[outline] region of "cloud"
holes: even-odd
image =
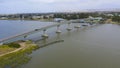
[[[54,0],[28,0],[29,2],[38,3],[52,3],[56,1]]]
[[[5,13],[25,13],[30,12],[28,13],[32,12],[30,13],[35,12],[46,12],[61,11],[78,11],[84,9],[99,9],[114,8],[120,8],[119,6],[120,6],[119,2],[120,2],[119,0],[0,0],[0,14]]]
[[[61,3],[65,2],[63,3],[68,2],[80,1],[78,0],[29,0],[27,1],[38,3],[60,3],[63,2]]]

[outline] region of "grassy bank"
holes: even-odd
[[[0,57],[0,68],[17,68],[24,64],[28,62],[28,61],[32,58],[28,55],[32,53],[32,51],[36,50],[38,47],[38,46],[34,44],[30,41],[25,41],[27,42],[23,42],[19,44],[23,47],[21,49],[15,52],[11,53],[5,55]],[[10,47],[4,47],[7,49],[8,48],[9,50]],[[3,48],[3,47],[2,46],[2,48]],[[13,49],[14,49],[14,48],[13,47]]]
[[[1,46],[0,47],[0,55],[7,53],[11,51],[14,51],[16,48],[9,47],[8,45],[3,45]]]
[[[116,22],[112,21],[111,24],[116,24],[120,25],[120,23],[118,22]]]

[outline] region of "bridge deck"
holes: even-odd
[[[47,29],[60,25],[64,24],[68,24],[70,22],[60,22],[62,23],[57,23],[52,25],[41,28],[32,30],[33,31],[26,32],[22,34],[16,35],[6,38],[0,40],[0,43],[4,43],[8,41],[9,40],[14,39],[18,37],[22,37],[36,33],[44,30]]]

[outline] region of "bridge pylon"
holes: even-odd
[[[78,29],[82,27],[80,25],[77,25],[73,27],[76,28],[78,30],[80,30]]]
[[[44,28],[42,37],[44,38],[48,38],[49,37],[46,33],[46,28],[45,30]]]
[[[68,23],[68,27],[67,30],[69,31],[73,30],[72,29],[70,26],[71,23]]]
[[[57,25],[57,29],[56,33],[61,33],[62,31],[60,29],[60,25]]]

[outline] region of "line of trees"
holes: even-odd
[[[112,22],[113,21],[120,23],[120,16],[113,16],[112,18]]]
[[[88,18],[89,16],[96,17],[103,16],[101,14],[95,13],[57,13],[59,14],[54,14],[54,18],[61,18],[70,20],[71,19],[79,19]]]

